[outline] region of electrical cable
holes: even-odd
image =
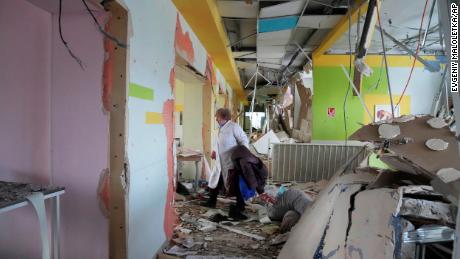
[[[381,22],[380,15],[379,4],[376,5],[378,24],[379,22],[379,28],[382,44],[383,52],[384,56],[383,59],[385,62],[386,77],[387,77],[388,90],[389,94],[391,107],[392,117],[394,118],[395,116],[394,111],[395,109],[393,101],[392,88],[391,88],[389,72],[388,66],[388,62],[387,58],[386,51],[383,34],[383,30]]]
[[[349,53],[349,73],[351,76],[352,58],[352,54],[351,33],[351,7],[350,0],[348,0],[348,9],[349,7],[348,14],[348,26],[349,28],[348,33]],[[351,83],[349,81],[348,85],[343,104],[343,118],[344,122],[345,140],[345,146],[347,146],[348,142],[347,143],[348,137],[348,132],[346,116],[346,108],[347,101],[351,87]]]
[[[105,31],[91,10],[86,2],[86,0],[81,0],[83,3],[86,9],[96,24],[98,28],[98,29],[104,36],[112,41],[118,45],[118,46],[123,48],[127,48],[127,44],[122,42],[114,36]],[[59,0],[61,1],[63,0]]]
[[[398,107],[404,96],[407,89],[412,76],[416,61],[418,60],[414,57],[414,60],[411,67],[410,73],[405,86],[401,95],[396,105],[396,107]],[[420,38],[421,32],[423,25],[423,23],[426,12],[427,7],[429,0],[426,0],[423,12],[419,29],[419,33],[417,47],[415,53],[417,55],[418,55],[420,48],[421,43]]]
[[[75,55],[68,45],[68,43],[64,38],[62,32],[62,24],[61,20],[62,16],[62,0],[59,0],[58,20],[58,25],[59,35],[61,40],[63,44],[66,48],[71,57],[78,63],[82,70],[86,69],[85,68],[83,63],[82,60]]]

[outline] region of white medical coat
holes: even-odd
[[[249,148],[249,141],[244,131],[238,124],[231,121],[229,121],[221,127],[218,134],[217,141],[214,141],[214,150],[216,153],[216,162],[208,182],[208,186],[211,188],[216,188],[221,174],[222,173],[223,178],[225,186],[228,190],[227,181],[228,171],[233,168],[233,163],[231,157],[231,150],[235,147],[239,145],[243,145]]]

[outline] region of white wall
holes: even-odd
[[[412,114],[431,114],[433,101],[434,98],[439,89],[442,76],[442,71],[438,72],[431,72],[420,67],[415,67],[405,95],[410,96],[411,100],[411,105],[410,109]],[[410,68],[406,67],[390,67],[389,70],[390,80],[390,84],[392,88],[393,94],[400,95],[403,90],[409,75]]]

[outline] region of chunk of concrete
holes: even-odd
[[[379,125],[378,132],[381,138],[388,139],[392,139],[396,137],[401,134],[400,127],[397,125],[385,124]]]

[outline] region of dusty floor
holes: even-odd
[[[290,233],[281,234],[279,231],[280,222],[260,223],[256,205],[248,204],[245,214],[248,216],[248,220],[236,222],[228,220],[217,223],[211,221],[213,215],[218,213],[224,216],[228,215],[228,210],[229,204],[235,201],[229,199],[219,198],[218,204],[216,209],[211,209],[198,205],[205,198],[202,196],[189,196],[186,198],[179,195],[175,204],[177,214],[180,220],[178,227],[176,227],[173,239],[170,243],[164,250],[165,253],[180,258],[196,259],[241,258],[276,258]],[[325,186],[326,181],[315,183],[307,183],[299,184],[293,183],[283,184],[287,188],[293,188],[303,190],[313,198]],[[280,188],[280,184],[267,186],[267,190],[273,192]],[[253,236],[249,238],[248,234]]]

